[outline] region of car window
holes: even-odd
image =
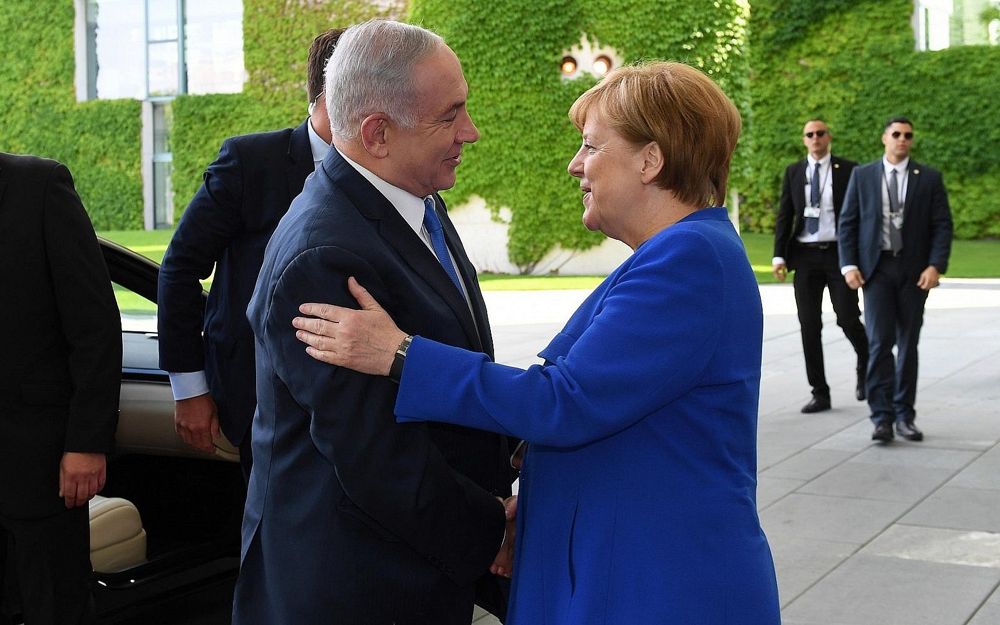
[[[157,307],[156,303],[131,290],[124,286],[112,281],[115,296],[121,316],[123,331],[129,332],[156,333],[156,321]]]

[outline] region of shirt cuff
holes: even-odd
[[[776,267],[780,265],[786,265],[785,261],[783,257],[777,257],[777,256],[772,258],[772,267]]]
[[[841,268],[841,274],[844,275],[851,271],[858,270],[858,266],[854,265],[846,265],[842,267]]]
[[[209,393],[205,371],[168,373],[169,378],[174,400],[178,401],[202,395]]]

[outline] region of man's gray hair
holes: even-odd
[[[333,134],[347,140],[356,138],[365,117],[377,112],[385,113],[397,124],[405,128],[412,128],[418,121],[413,70],[415,66],[444,43],[440,36],[421,27],[388,20],[373,20],[350,27],[344,32],[326,65],[325,76],[325,89],[327,108]]]

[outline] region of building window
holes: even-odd
[[[152,228],[158,228],[169,227],[173,222],[173,198],[171,182],[172,168],[172,154],[170,146],[170,132],[172,125],[172,113],[170,100],[152,102],[153,153],[152,158],[153,163],[152,172],[153,185]]]
[[[184,0],[77,0],[85,19],[85,39],[83,63],[86,70],[78,73],[86,78],[86,88],[78,91],[78,99],[147,98],[182,94],[239,93],[245,80],[242,34],[242,0],[215,0],[211,2],[188,2]]]
[[[129,98],[143,100],[142,165],[144,188],[144,222],[147,228],[169,227],[173,223],[172,154],[170,149],[171,101],[180,94],[240,93],[245,81],[242,34],[243,0],[215,0],[211,2],[182,0],[75,0],[77,13],[76,38],[77,78],[77,100]]]
[[[1000,34],[1000,0],[916,0],[914,21],[917,49],[930,51],[965,45],[997,45]]]

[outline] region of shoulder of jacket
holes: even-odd
[[[858,166],[858,163],[855,161],[834,155],[832,155],[831,159],[833,163],[849,168],[853,168]]]

